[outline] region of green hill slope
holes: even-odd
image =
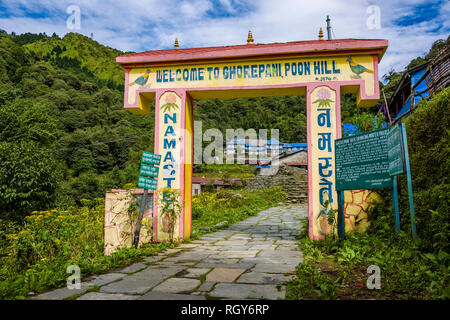
[[[123,69],[115,62],[115,58],[119,55],[124,54],[121,51],[105,46],[90,38],[77,33],[69,33],[61,39],[58,37],[49,37],[24,45],[26,51],[34,53],[38,59],[49,61],[53,64],[64,69],[77,68],[86,74],[99,79],[111,87],[112,85],[121,86],[124,80]]]

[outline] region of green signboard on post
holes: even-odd
[[[140,175],[144,176],[153,177],[158,177],[159,172],[159,168],[158,167],[150,166],[152,165],[141,164],[140,171]]]
[[[404,162],[402,140],[402,132],[400,126],[401,125],[397,125],[391,129],[388,135],[388,140],[387,138],[388,146],[389,173],[392,176],[404,173]]]
[[[157,180],[156,180],[152,178],[141,176],[139,176],[138,186],[139,188],[143,188],[149,190],[156,190],[157,186]]]
[[[155,167],[152,165],[160,165],[161,155],[155,154],[148,152],[144,151],[142,157],[141,161],[140,174],[138,184],[138,188],[143,188],[147,190],[157,190],[157,181],[151,177],[158,177],[159,173],[159,167]]]
[[[360,135],[347,137],[335,140],[336,191],[366,189],[375,189],[379,188],[392,187],[392,178],[389,173],[389,165],[387,139],[390,128],[377,129]]]
[[[155,167],[152,165],[159,165],[160,163],[161,155],[159,155],[143,151],[141,162],[140,174],[138,182],[138,187],[145,189],[142,197],[141,204],[137,221],[135,229],[135,233],[133,241],[134,246],[137,248],[139,244],[139,240],[140,234],[141,224],[144,214],[146,199],[148,190],[157,190],[157,180],[151,177],[158,177],[159,171],[159,167]]]
[[[160,165],[161,155],[151,153],[147,152],[144,151],[142,157],[141,162],[146,164],[155,165]]]

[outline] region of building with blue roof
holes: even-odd
[[[399,122],[402,118],[406,117],[414,110],[416,105],[423,99],[427,99],[436,92],[443,88],[449,87],[450,79],[450,48],[448,43],[440,53],[432,60],[404,71],[401,79],[394,93],[389,100],[387,108],[383,103],[381,108],[388,120],[393,123]]]

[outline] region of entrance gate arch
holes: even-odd
[[[369,107],[375,105],[379,98],[378,65],[388,46],[388,41],[381,39],[340,39],[336,40],[320,40],[267,44],[252,44],[231,46],[148,51],[120,56],[115,60],[125,68],[124,108],[136,114],[149,114],[151,101],[155,101],[155,153],[161,154],[161,173],[158,178],[158,189],[166,186],[181,190],[183,207],[176,224],[176,232],[179,238],[189,238],[191,233],[193,136],[193,99],[301,95],[307,95],[308,195],[309,235],[311,239],[321,239],[329,230],[319,214],[327,200],[337,209],[337,196],[335,187],[334,140],[341,137],[340,94],[345,93],[356,94],[358,107]],[[165,230],[155,201],[153,211],[153,233],[155,241],[166,241],[169,235]]]

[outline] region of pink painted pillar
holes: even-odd
[[[326,233],[331,232],[327,222],[327,212],[324,206],[328,199],[334,209],[337,209],[337,193],[335,187],[335,173],[334,140],[341,137],[340,91],[340,85],[336,83],[324,82],[325,83],[308,84],[307,89],[307,132],[308,154],[308,206],[309,228],[309,235],[311,239],[322,239]]]

